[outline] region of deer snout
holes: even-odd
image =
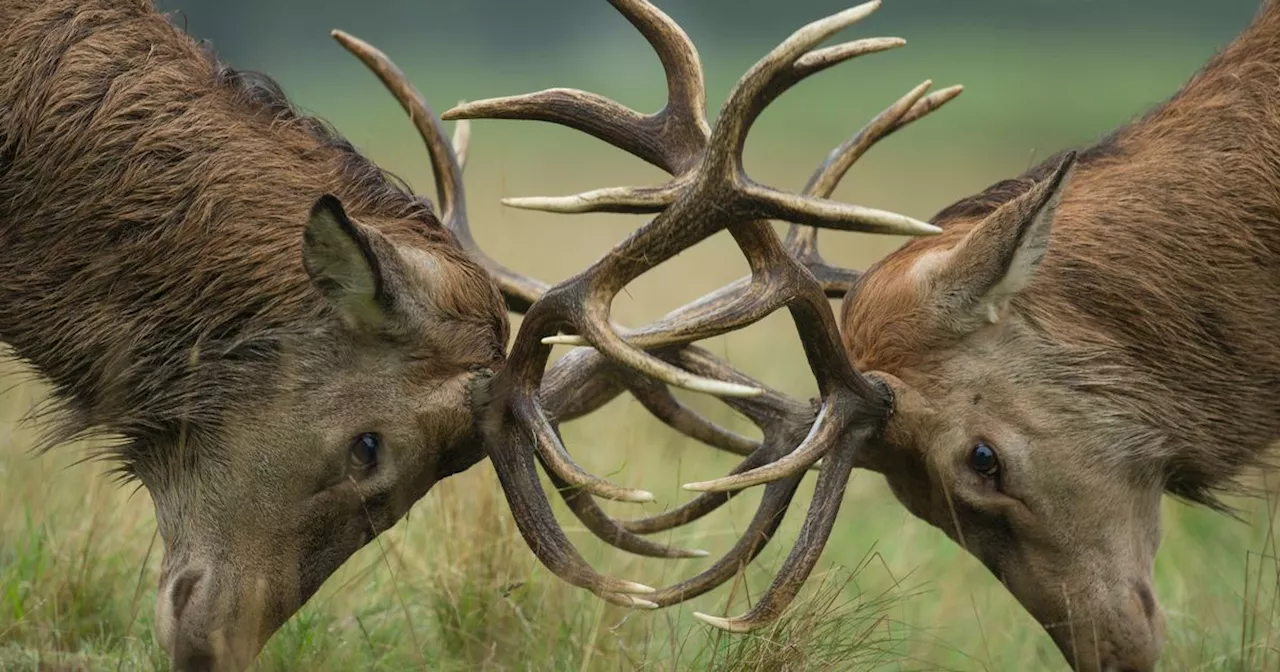
[[[194,595],[196,591],[200,586],[205,573],[202,568],[191,568],[184,571],[172,581],[165,597],[170,603],[171,618],[175,621],[179,621],[183,611]]]
[[[241,672],[246,669],[270,636],[276,619],[266,618],[267,612],[274,612],[265,604],[255,604],[254,597],[261,597],[264,591],[250,590],[243,594],[236,588],[245,585],[243,581],[220,575],[208,567],[193,564],[171,570],[162,580],[156,605],[156,638],[169,656],[174,670],[178,672]]]
[[[1077,672],[1154,672],[1161,654],[1164,631],[1163,613],[1150,586],[1143,580],[1112,592],[1110,604],[1094,613],[1111,615],[1095,618],[1072,618],[1072,626],[1061,624],[1048,629],[1055,642]]]
[[[216,669],[214,657],[207,638],[196,636],[204,627],[204,619],[200,605],[206,602],[207,572],[202,566],[187,566],[171,572],[162,580],[156,605],[156,634],[159,642],[169,655],[175,669],[193,672],[211,671]],[[194,604],[197,608],[193,611],[190,607]]]

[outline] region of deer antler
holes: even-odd
[[[876,431],[886,408],[882,396],[845,360],[827,298],[844,292],[857,274],[825,265],[816,251],[816,227],[904,234],[935,233],[930,225],[896,214],[826,200],[845,171],[875,142],[958,95],[958,86],[924,97],[928,82],[916,88],[832,154],[799,197],[756,184],[742,170],[741,153],[750,125],[768,103],[806,76],[856,56],[901,45],[902,40],[877,38],[807,52],[819,42],[874,11],[880,3],[870,2],[803,27],[764,58],[738,82],[713,130],[706,121],[701,67],[694,47],[673,20],[643,0],[610,0],[652,44],[667,72],[669,103],[659,112],[645,116],[592,93],[563,89],[463,105],[445,114],[444,119],[497,118],[547,120],[583,130],[666,170],[675,178],[660,187],[604,189],[564,198],[506,199],[509,205],[562,212],[660,212],[658,216],[584,272],[552,288],[514,275],[475,248],[462,218],[444,218],[497,279],[514,310],[528,309],[506,369],[494,379],[488,421],[482,424],[490,454],[523,535],[542,562],[562,578],[622,605],[650,607],[683,601],[724,583],[757,554],[777,527],[805,470],[838,445],[825,464],[801,537],[765,598],[745,617],[729,620],[697,615],[721,628],[748,629],[773,620],[790,602],[816,562],[833,523],[857,447]],[[626,388],[657,416],[688,435],[747,457],[727,479],[687,487],[709,491],[672,512],[634,521],[614,521],[597,508],[590,495],[645,502],[649,493],[625,489],[585,473],[568,456],[538,394],[540,384],[547,403],[563,420],[589,412]],[[635,537],[684,524],[714,510],[743,486],[771,482],[747,534],[725,557],[699,576],[662,591],[598,575],[577,554],[554,519],[530,457],[529,442],[576,515],[597,535],[620,548],[648,555],[692,555]],[[608,321],[611,298],[633,278],[726,227],[749,260],[752,275],[624,337]],[[791,310],[823,398],[817,409],[770,391],[689,343],[749,325],[785,305]],[[377,72],[409,111],[432,152],[443,210],[459,213],[460,168],[436,120],[398,71],[369,46],[344,43]],[[660,382],[717,394],[763,429],[764,441],[756,442],[723,429],[677,403]],[[550,344],[562,342],[594,346],[573,351],[544,374]],[[785,249],[764,219],[772,217],[793,221]],[[562,329],[582,336],[556,336]]]
[[[340,30],[333,30],[330,35],[366,65],[383,83],[407,112],[427,147],[435,179],[442,221],[456,236],[461,246],[479,262],[497,283],[510,310],[523,314],[549,287],[544,283],[512,271],[490,257],[479,247],[471,233],[468,223],[462,173],[470,130],[468,124],[457,124],[455,141],[451,144],[439,118],[432,112],[419,92],[397,66],[380,51],[362,40]]]
[[[832,151],[810,177],[804,193],[829,197],[852,164],[875,143],[960,95],[962,88],[956,85],[906,105],[917,98],[914,91],[883,111],[847,141]],[[733,469],[733,475],[762,465],[758,451],[762,444],[719,426],[676,401],[665,386],[636,375],[614,372],[613,377],[624,376],[629,390],[654,415],[682,433],[717,448],[744,456],[756,456]],[[584,381],[600,381],[609,365],[596,351],[583,347],[573,350],[553,365],[543,380],[543,395],[549,406],[565,409],[557,416],[563,421],[584,415],[612,399],[619,390],[617,384],[606,394],[602,388],[591,389]],[[680,345],[685,340],[672,332],[663,333],[662,326],[689,324],[680,314],[693,311],[691,307],[714,303],[714,297],[745,287],[753,280],[750,275],[673,312],[645,328],[627,333],[649,339],[648,348],[684,353],[697,350],[696,365],[703,375],[739,378],[744,384],[765,387],[700,349]],[[827,297],[843,297],[857,278],[858,272],[828,265],[817,251],[817,228],[792,224],[784,245],[817,279]],[[640,534],[653,534],[692,522],[714,511],[729,500],[737,490],[706,493],[680,507],[657,516],[629,521],[613,521],[621,529]],[[770,390],[760,401],[768,411],[725,400],[764,432],[766,443],[778,428],[778,418],[806,419],[811,424],[814,412],[807,405]],[[587,505],[580,502],[570,507],[576,512]]]

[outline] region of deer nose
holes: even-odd
[[[160,595],[156,602],[156,634],[160,644],[170,655],[175,669],[184,672],[199,672],[214,669],[214,662],[203,635],[207,625],[205,616],[199,606],[209,585],[208,574],[205,568],[198,566],[187,566],[176,570],[162,583]]]
[[[185,570],[173,580],[169,593],[170,609],[171,618],[175,621],[180,621],[184,610],[199,587],[204,577],[204,570],[196,568],[191,568]]]

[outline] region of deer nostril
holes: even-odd
[[[182,613],[189,602],[203,576],[203,571],[196,569],[188,569],[175,579],[170,594],[170,598],[172,605],[172,619],[176,622],[181,620]]]
[[[1135,586],[1135,591],[1137,594],[1145,614],[1148,620],[1152,620],[1156,615],[1157,605],[1151,588],[1144,582],[1138,582]]]

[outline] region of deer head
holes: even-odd
[[[326,195],[313,205],[298,245],[301,262],[328,311],[317,330],[284,339],[268,381],[251,381],[242,391],[251,403],[232,403],[213,436],[197,430],[177,439],[178,459],[136,458],[130,467],[151,493],[165,547],[157,611],[157,636],[179,669],[238,669],[248,664],[270,637],[350,555],[397,522],[437,481],[470,466],[485,456],[469,410],[472,379],[501,362],[507,325],[501,299],[485,274],[453,246],[431,251],[397,244],[375,227],[349,217],[339,199]],[[245,374],[264,371],[245,361]]]
[[[1160,507],[1166,484],[1160,469],[1121,458],[1126,446],[1152,438],[1134,433],[1142,426],[1083,391],[1086,378],[1109,375],[1102,349],[1092,357],[1066,353],[1032,310],[1020,310],[1048,246],[1058,204],[1069,197],[1077,155],[1070,151],[1052,164],[1038,182],[986,215],[947,221],[946,232],[922,245],[908,245],[871,267],[849,294],[843,306],[846,346],[858,367],[884,382],[895,398],[894,412],[882,436],[862,454],[859,465],[882,473],[896,496],[913,514],[937,527],[980,560],[1045,628],[1074,667],[1081,670],[1154,670],[1162,644],[1163,622],[1151,576],[1161,534]],[[1061,326],[1065,315],[1047,317]],[[1115,454],[1116,460],[1088,458]]]

